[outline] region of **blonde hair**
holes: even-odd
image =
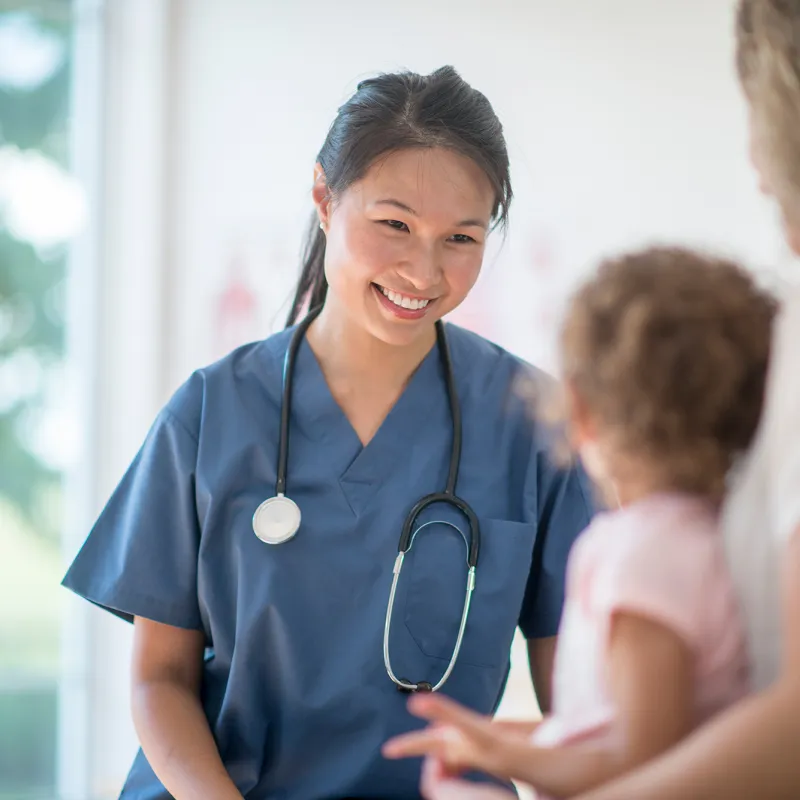
[[[800,229],[800,0],[739,0],[736,21],[736,67],[750,108],[755,155],[766,182],[780,205],[785,219],[794,229]]]
[[[723,494],[727,474],[737,456],[749,447],[760,418],[769,356],[771,329],[776,307],[774,298],[758,288],[748,273],[734,263],[676,248],[653,248],[607,260],[572,298],[562,330],[561,351],[564,379],[597,426],[618,461],[646,465],[659,490],[685,491],[719,498]]]

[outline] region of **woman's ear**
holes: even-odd
[[[314,182],[312,190],[312,198],[316,208],[321,228],[326,232],[328,227],[330,214],[330,203],[331,197],[324,171],[318,162],[314,169]]]

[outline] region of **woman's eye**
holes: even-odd
[[[408,231],[408,226],[404,222],[396,220],[384,220],[383,223],[397,230],[404,231]]]
[[[465,234],[456,234],[451,237],[451,240],[457,243],[474,243],[477,241],[473,238]]]

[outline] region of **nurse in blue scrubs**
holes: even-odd
[[[545,708],[568,549],[592,513],[583,473],[557,470],[548,456],[547,441],[514,389],[529,368],[503,349],[455,325],[435,323],[464,300],[480,273],[487,236],[506,220],[511,194],[508,157],[500,123],[487,99],[447,67],[427,76],[394,73],[365,81],[339,111],[319,154],[312,194],[317,213],[287,330],[243,348],[192,375],[166,404],[65,577],[65,586],[134,625],[132,711],[141,746],[121,795],[129,800],[272,798],[417,798],[420,763],[383,760],[379,749],[386,740],[422,724],[405,710],[408,696],[397,683],[423,690],[435,687],[480,712],[491,714],[500,700],[508,673],[510,645],[518,625],[529,641],[534,686]],[[259,528],[257,510],[277,489],[280,438],[286,443],[285,492],[302,515],[295,535],[279,544],[264,542],[253,530],[273,535],[292,514]],[[446,491],[459,426],[456,492],[475,519],[446,501],[427,506],[411,526],[386,635],[387,610],[404,522],[421,497]],[[459,639],[473,529],[481,538],[467,618],[453,670],[441,686]],[[283,438],[281,420],[287,374],[291,373],[290,407]],[[317,314],[306,331],[296,326],[307,308]],[[286,359],[293,339],[299,349]]]

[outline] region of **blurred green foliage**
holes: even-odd
[[[15,394],[15,367],[23,356],[28,365],[36,364],[42,374],[63,359],[64,331],[62,314],[66,256],[66,244],[41,253],[29,243],[15,238],[3,223],[3,214],[0,206],[0,377],[0,481],[0,497],[14,505],[28,520],[31,530],[54,540],[58,534],[57,515],[43,513],[43,498],[50,498],[59,485],[59,474],[38,456],[31,445],[31,433],[43,408],[43,381],[34,391]],[[48,34],[60,37],[67,55],[52,74],[40,84],[22,88],[0,81],[0,148],[16,147],[20,150],[34,150],[66,167],[68,155],[69,91],[70,69],[69,48],[71,25],[69,14],[28,15],[30,23]],[[18,2],[0,5],[0,25],[20,16],[20,10],[36,9],[37,3]],[[45,6],[69,8],[69,3],[50,3]]]

